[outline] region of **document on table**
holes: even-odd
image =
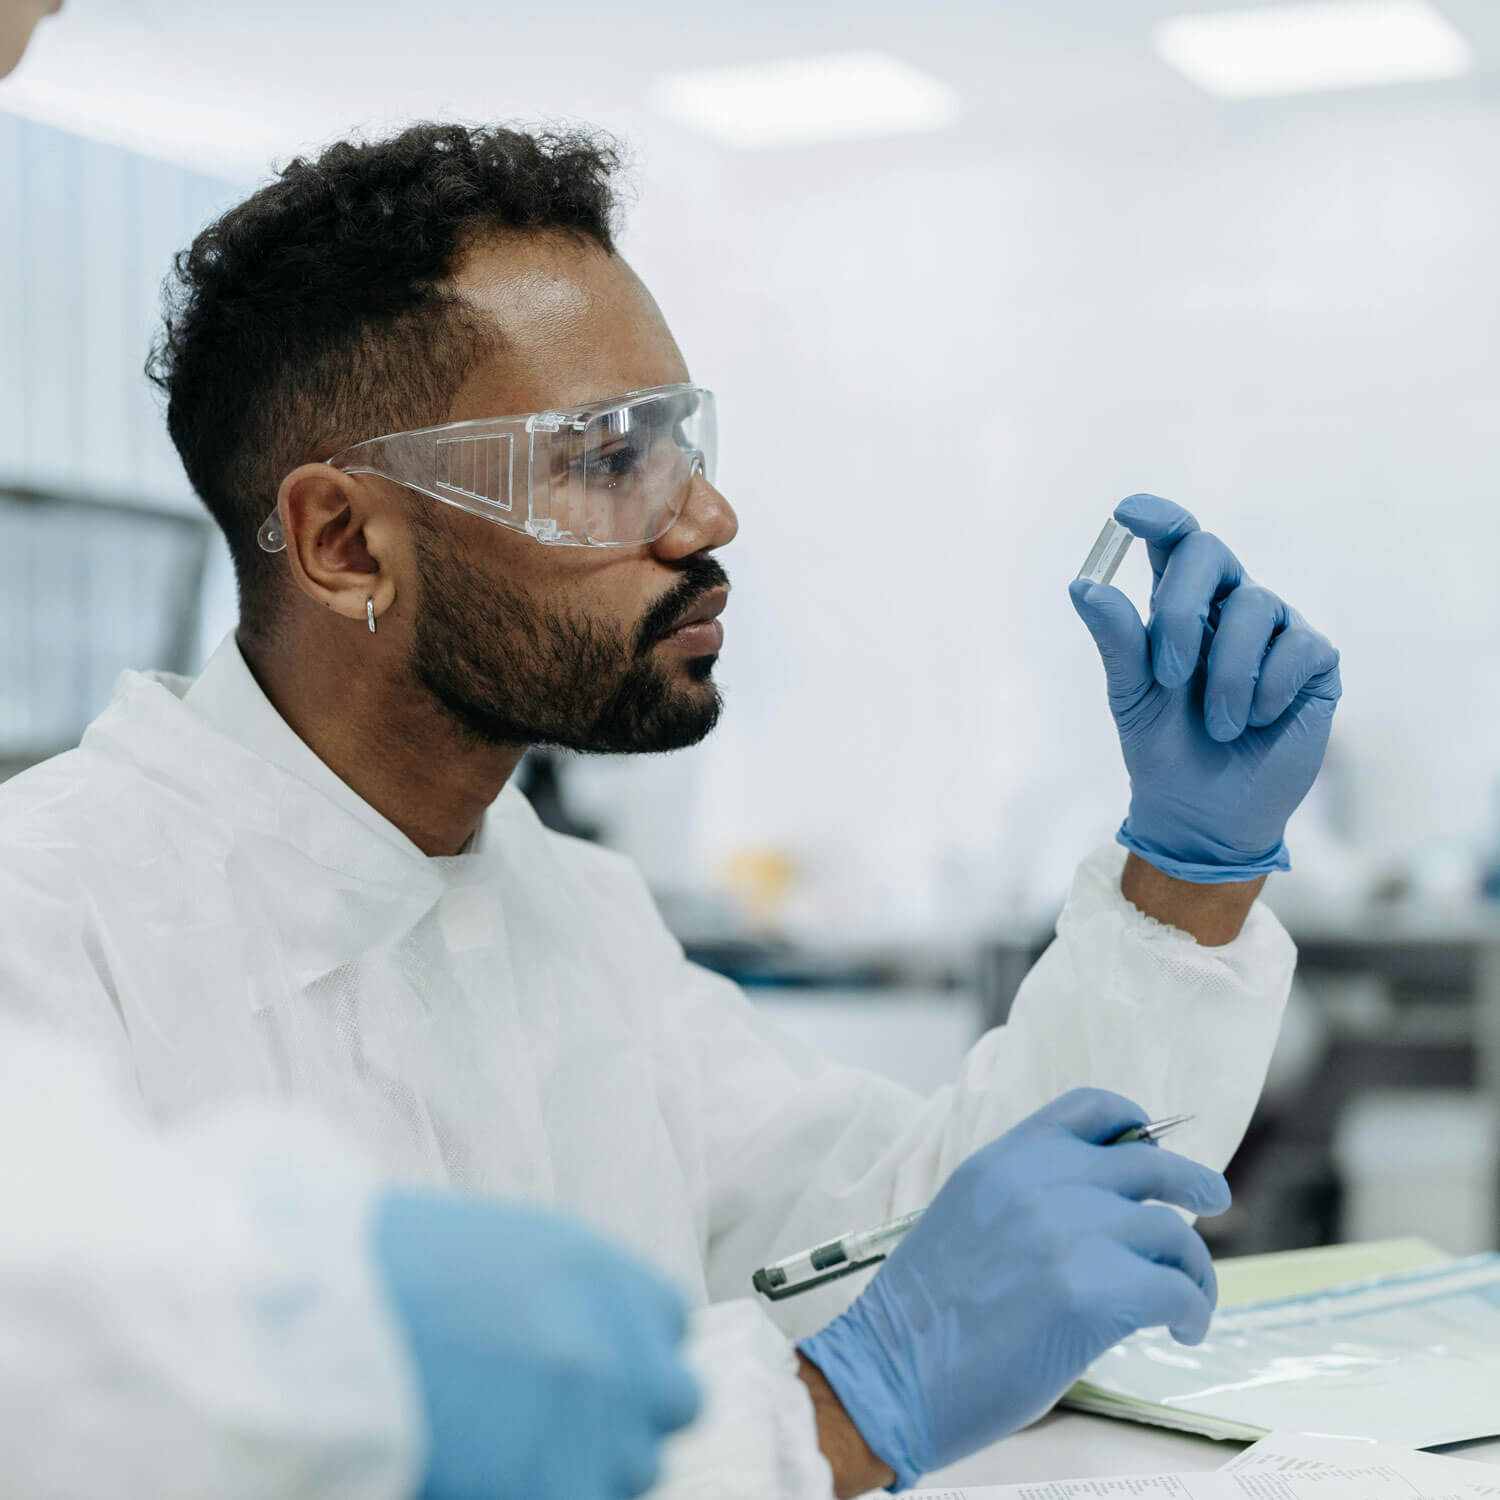
[[[1500,1500],[1500,1470],[1481,1464],[1356,1441],[1275,1434],[1241,1454],[1217,1472],[1100,1478],[909,1492],[909,1500]]]
[[[1266,1473],[1294,1477],[1314,1472],[1332,1479],[1345,1478],[1353,1487],[1385,1475],[1396,1475],[1410,1486],[1410,1500],[1442,1496],[1477,1497],[1481,1500],[1500,1500],[1500,1467],[1365,1441],[1276,1433],[1238,1455],[1222,1468],[1221,1473]]]
[[[1368,1439],[1415,1449],[1500,1435],[1500,1255],[1491,1254],[1322,1292],[1241,1306],[1219,1312],[1204,1343],[1191,1349],[1176,1344],[1164,1329],[1135,1334],[1104,1356],[1068,1396],[1068,1405],[1113,1411],[1219,1436],[1259,1437],[1274,1430]]]
[[[1335,1470],[1310,1469],[1287,1472],[1269,1468],[1237,1472],[1215,1472],[1038,1482],[1009,1486],[990,1486],[910,1491],[906,1500],[1472,1500],[1475,1493],[1451,1482],[1444,1487],[1415,1489],[1408,1478],[1375,1467],[1356,1478]]]

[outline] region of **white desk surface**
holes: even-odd
[[[1054,1412],[1037,1424],[957,1464],[922,1479],[921,1487],[1015,1484],[1044,1480],[1212,1470],[1219,1468],[1244,1446],[1113,1419],[1069,1412]],[[1442,1450],[1444,1455],[1500,1465],[1499,1439]]]

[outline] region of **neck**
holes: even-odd
[[[282,718],[335,774],[429,856],[451,856],[462,850],[521,759],[525,747],[477,745],[460,731],[442,710],[381,670],[386,654],[334,648],[321,639],[284,641],[275,651],[260,651],[241,642],[241,651],[254,677]]]

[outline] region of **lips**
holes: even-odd
[[[717,617],[724,610],[728,597],[728,587],[720,586],[706,592],[676,619],[659,641],[663,647],[680,651],[690,658],[697,659],[717,656],[723,646],[724,630]]]
[[[717,619],[727,605],[729,594],[728,587],[719,587],[710,590],[674,623],[669,634],[673,634],[692,626],[706,624]]]

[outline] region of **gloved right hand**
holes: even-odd
[[[1118,838],[1130,851],[1177,879],[1203,884],[1248,882],[1290,865],[1283,837],[1288,819],[1307,794],[1322,764],[1341,691],[1338,650],[1277,595],[1248,579],[1240,562],[1220,539],[1202,531],[1192,513],[1159,497],[1136,494],[1116,507],[1115,519],[1146,541],[1154,575],[1149,626],[1143,625],[1130,599],[1116,588],[1074,579],[1069,593],[1103,657],[1109,699],[1131,783],[1131,806]]]
[[[1114,1093],[1085,1089],[1065,1094],[968,1158],[956,1169],[926,1212],[846,1313],[798,1347],[819,1367],[872,1452],[896,1471],[898,1489],[1014,1431],[1045,1413],[1089,1365],[1128,1333],[1164,1323],[1182,1344],[1202,1342],[1218,1295],[1210,1254],[1198,1234],[1164,1203],[1212,1216],[1229,1207],[1229,1191],[1222,1175],[1149,1143],[1102,1144],[1147,1119],[1139,1108]]]
[[[649,1489],[657,1477],[659,1442],[694,1419],[699,1403],[697,1387],[678,1356],[686,1313],[679,1295],[653,1271],[581,1226],[550,1212],[484,1198],[425,1192],[396,1192],[380,1201],[373,1246],[414,1360],[427,1418],[428,1456],[421,1500],[626,1500]]]

